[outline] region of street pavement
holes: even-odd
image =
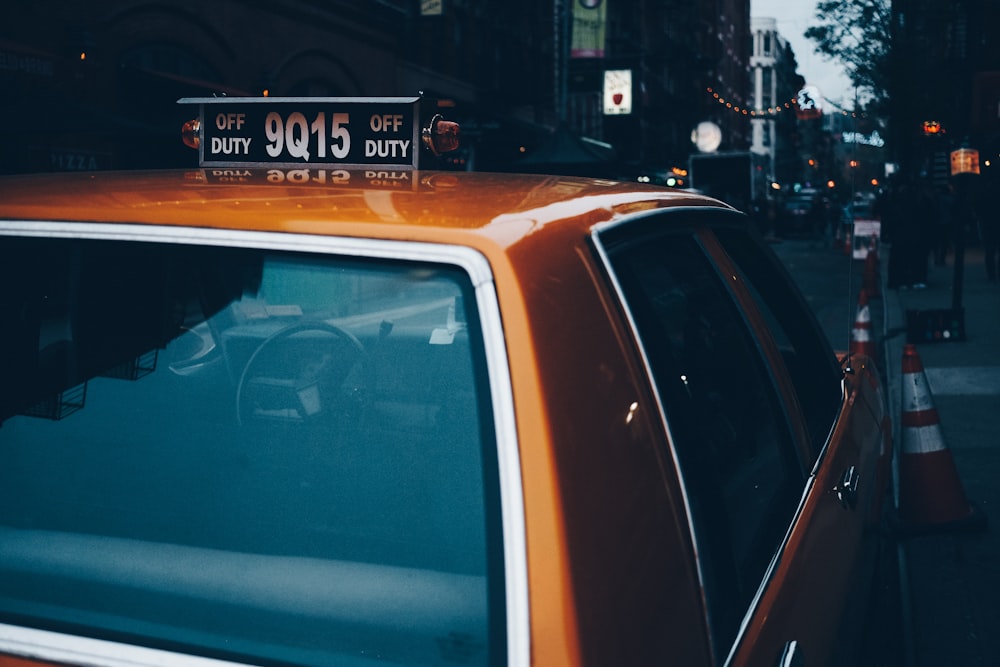
[[[878,252],[882,295],[871,304],[881,309],[880,360],[888,392],[894,432],[897,507],[901,501],[899,480],[902,428],[900,422],[903,394],[901,368],[904,344],[913,342],[923,367],[933,405],[938,412],[943,444],[953,460],[958,478],[942,469],[940,487],[924,489],[933,503],[942,487],[957,481],[975,515],[973,521],[957,521],[913,533],[902,532],[898,538],[899,565],[901,584],[904,663],[907,667],[995,667],[1000,665],[1000,445],[1000,283],[987,281],[981,247],[967,248],[957,270],[953,253],[944,266],[931,265],[926,289],[887,289],[886,277],[892,249],[887,246]],[[964,314],[964,335],[945,337],[943,332],[950,328],[949,320],[938,315],[951,315],[959,307]]]
[[[952,253],[943,267],[931,264],[925,289],[887,289],[887,278],[892,246],[879,247],[875,282],[879,289],[869,299],[877,362],[883,378],[892,421],[894,448],[894,491],[897,508],[901,500],[913,505],[914,498],[900,498],[899,464],[902,444],[903,375],[902,364],[904,344],[913,343],[922,364],[931,400],[939,416],[941,441],[957,472],[930,468],[940,482],[922,490],[924,502],[938,503],[942,488],[957,484],[976,520],[895,532],[896,567],[877,612],[880,618],[875,634],[884,637],[868,654],[868,667],[1000,667],[1000,411],[1000,284],[987,281],[981,247],[967,247],[958,273]],[[799,284],[835,350],[849,350],[853,320],[860,309],[860,294],[868,268],[863,260],[852,260],[842,245],[827,239],[776,239],[773,247]],[[964,335],[944,337],[942,329],[922,325],[921,317],[932,320],[959,305],[964,313]]]

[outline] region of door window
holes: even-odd
[[[643,234],[628,238],[628,226],[614,229],[600,239],[607,246],[612,266],[648,362],[666,419],[673,450],[687,495],[707,597],[716,653],[725,655],[797,508],[804,480],[772,377],[745,319],[715,265],[692,233],[663,233],[649,225]]]
[[[829,436],[839,410],[842,396],[840,367],[827,339],[820,326],[780,262],[752,241],[748,230],[735,227],[721,227],[713,231],[727,253],[739,268],[756,301],[756,305],[767,321],[770,332],[778,347],[795,390],[800,408],[808,430],[815,460]]]

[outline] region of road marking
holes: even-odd
[[[977,367],[926,367],[925,372],[933,395],[1000,395],[1000,366],[981,366]]]

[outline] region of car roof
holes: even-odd
[[[663,208],[716,206],[731,208],[716,200],[689,192],[655,186],[589,178],[472,172],[410,171],[277,170],[240,168],[26,175],[0,178],[0,220],[129,223],[393,239],[511,246],[550,227],[576,226],[584,234],[596,223],[612,220],[633,212]],[[296,178],[307,182],[290,184]]]

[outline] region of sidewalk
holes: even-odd
[[[910,653],[903,663],[909,667],[994,667],[1000,664],[1000,283],[987,282],[981,247],[966,248],[960,300],[964,307],[965,341],[934,339],[929,327],[907,333],[907,311],[949,310],[956,304],[953,289],[955,270],[951,254],[945,267],[931,266],[927,289],[885,289],[891,246],[879,251],[882,280],[882,356],[893,424],[895,460],[898,465],[901,441],[901,362],[904,343],[915,342],[940,419],[945,444],[953,457],[966,497],[987,516],[985,531],[943,531],[901,538],[899,548],[904,631]],[[893,470],[898,483],[898,466]]]

